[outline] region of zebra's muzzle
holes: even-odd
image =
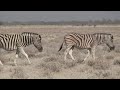
[[[43,50],[43,47],[42,46],[41,48],[37,50],[40,52],[44,51]]]
[[[108,51],[109,52],[113,51],[115,48],[115,46],[111,47],[110,48]]]
[[[115,46],[111,47],[110,46],[110,50],[114,50],[115,48]]]

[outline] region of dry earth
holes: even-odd
[[[42,42],[44,50],[40,54],[37,50],[33,45],[31,45],[25,48],[26,53],[28,54],[30,59],[32,63],[31,65],[28,65],[28,63],[24,56],[20,55],[20,58],[17,60],[18,66],[14,66],[13,59],[14,61],[15,55],[15,51],[11,51],[9,52],[2,49],[0,49],[0,60],[3,62],[4,66],[0,66],[0,78],[3,79],[120,79],[120,26],[99,26],[95,27],[91,26],[82,26],[84,27],[78,26],[59,26],[51,25],[53,26],[45,25],[38,25],[24,26],[21,25],[17,26],[0,26],[0,32],[3,33],[18,33],[26,31],[29,32],[34,32],[39,33],[42,37]],[[110,33],[114,35],[114,42],[116,47],[114,51],[110,52],[108,52],[108,47],[105,45],[101,45],[97,47],[96,54],[96,59],[95,61],[90,58],[85,62],[84,63],[80,62],[86,57],[87,51],[86,50],[82,50],[74,49],[74,50],[73,54],[76,59],[76,61],[72,61],[68,55],[68,60],[64,62],[63,56],[64,58],[64,54],[65,46],[59,53],[58,50],[63,40],[64,35],[71,32],[84,33],[93,33],[97,32],[97,33],[101,32]]]

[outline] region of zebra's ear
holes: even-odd
[[[39,35],[39,38],[41,38],[41,35]]]
[[[111,39],[113,39],[113,36],[111,36]]]

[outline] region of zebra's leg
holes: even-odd
[[[4,66],[3,65],[3,64],[0,60],[0,65]]]
[[[30,59],[29,61],[28,55],[27,55],[22,47],[19,48],[19,49],[22,54],[27,58],[29,64],[31,64]]]
[[[71,49],[70,48],[69,55],[71,56],[72,60],[76,60],[75,59],[72,54],[73,50]]]
[[[95,58],[95,51],[96,47],[93,47],[92,50],[92,57],[95,61],[96,56]]]
[[[91,52],[91,49],[86,50],[88,51],[88,53],[84,60],[84,61],[88,59],[87,58],[90,56]]]
[[[16,67],[17,66],[17,62],[19,51],[20,53],[19,48],[17,48],[15,57],[17,58],[14,59],[14,63]]]
[[[64,53],[65,57],[64,55],[64,60],[66,60],[67,53],[68,53],[66,49]]]
[[[69,51],[70,51],[71,47],[70,47],[66,49],[64,53],[65,54],[64,59],[64,60],[68,59],[66,58]]]
[[[18,54],[16,54],[16,59],[14,59],[14,63],[16,67],[17,65]]]

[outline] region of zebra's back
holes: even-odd
[[[17,47],[22,47],[20,46],[25,47],[31,44],[32,44],[32,38],[30,34],[18,34],[14,33],[16,34],[0,34],[0,40],[1,48],[5,49],[6,50],[11,51],[17,49]]]
[[[64,38],[66,45],[68,46],[72,45],[79,48],[90,48],[91,46],[94,42],[93,38],[94,40],[94,38],[92,34],[83,34],[73,33],[69,33],[71,34],[67,34]]]
[[[0,34],[0,41],[2,45],[1,45],[3,49],[10,51],[13,50],[17,49],[17,44],[22,42],[19,41],[21,41],[20,38],[21,37],[20,34],[9,34],[8,37],[6,33],[6,35],[2,36],[4,35],[1,36]]]

